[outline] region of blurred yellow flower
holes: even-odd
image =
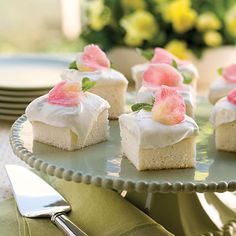
[[[216,47],[221,45],[223,40],[221,34],[219,32],[215,31],[208,31],[205,33],[204,34],[203,38],[206,45],[210,47]]]
[[[199,16],[197,20],[196,27],[199,31],[214,30],[219,30],[222,26],[221,22],[215,14],[211,12],[207,12],[200,15]]]
[[[190,51],[188,50],[186,42],[178,40],[173,40],[169,42],[165,47],[167,50],[176,56],[181,59],[188,59],[190,55]]]
[[[123,8],[128,10],[132,10],[145,9],[146,7],[146,2],[143,0],[122,0],[121,3]]]
[[[196,11],[191,8],[191,2],[188,0],[174,0],[167,4],[166,5],[163,9],[163,16],[166,21],[171,22],[174,30],[178,33],[184,33],[189,30],[194,26],[196,21],[197,15]]]
[[[230,9],[227,13],[225,17],[225,19],[226,27],[229,33],[234,37],[236,37],[236,5]]]
[[[105,3],[101,0],[97,0],[90,3],[88,9],[89,14],[88,23],[90,27],[94,30],[98,31],[102,29],[103,27],[109,23],[110,19],[110,9],[103,4]]]
[[[120,22],[121,26],[125,29],[126,33],[125,37],[124,39],[126,44],[130,46],[140,46],[143,42],[144,40],[148,40],[152,39],[157,32],[158,30],[158,26],[153,15],[150,13],[146,11],[142,10],[138,10],[133,13],[124,17]]]

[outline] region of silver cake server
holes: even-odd
[[[26,168],[15,165],[6,165],[7,174],[10,180],[15,198],[19,211],[22,216],[31,218],[42,217],[50,217],[52,222],[68,236],[85,236],[88,235],[67,218],[63,213],[69,212],[71,209],[71,207],[67,201],[54,189],[47,183],[35,174]]]

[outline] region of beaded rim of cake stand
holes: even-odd
[[[94,176],[91,174],[85,174],[80,171],[76,171],[64,168],[56,165],[50,164],[42,160],[36,158],[33,153],[32,153],[25,148],[21,139],[20,141],[20,131],[23,125],[27,120],[26,115],[21,115],[14,123],[11,129],[10,138],[10,142],[13,150],[16,155],[30,166],[51,176],[55,176],[59,178],[67,181],[71,181],[79,183],[90,184],[101,187],[118,190],[134,191],[139,192],[148,192],[153,193],[157,192],[164,193],[189,192],[187,193],[196,192],[202,193],[205,192],[215,192],[236,191],[236,181],[231,181],[227,182],[225,181],[204,183],[198,182],[200,183],[186,182],[187,183],[177,182],[173,183],[167,182],[159,182],[155,181],[148,183],[144,181],[137,181],[137,182],[127,179],[123,179],[121,178],[117,179],[101,176]]]
[[[201,236],[217,236],[215,235],[220,236],[234,236],[236,233],[236,222],[235,220],[231,220],[233,221],[230,221],[221,228],[223,229],[213,232],[209,232],[202,234],[198,235]]]

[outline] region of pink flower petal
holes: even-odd
[[[109,68],[110,68],[110,62],[105,53],[96,45],[95,45],[92,44],[85,47],[83,52],[82,54],[78,54],[76,62],[77,64],[78,69],[82,71],[92,71],[103,70]]]
[[[48,98],[48,103],[53,104],[61,105],[66,106],[77,106],[79,103],[79,98],[81,90],[81,84],[78,82],[76,82],[64,80],[59,83],[52,89],[49,91]]]
[[[152,59],[151,58],[151,63],[163,63],[171,65],[173,60],[177,61],[176,62],[179,66],[189,64],[190,62],[183,60],[180,59],[175,56],[166,50],[162,48],[157,47],[156,49],[155,47],[154,55]]]
[[[236,105],[236,88],[231,91],[229,93],[227,97],[227,100],[231,103],[235,105]]]
[[[183,121],[185,117],[185,105],[183,97],[179,94],[175,88],[173,88],[166,86],[161,86],[161,88],[157,94],[156,95],[155,102],[152,110],[152,114],[153,120],[157,121],[163,124],[170,125],[178,124],[179,123]]]
[[[143,76],[143,83],[145,87],[145,84],[149,86],[154,86],[154,87],[158,86],[165,85],[173,87],[180,86],[183,81],[183,78],[181,74],[173,67],[169,65],[165,64],[151,64],[144,73]]]
[[[231,83],[236,83],[236,64],[233,64],[223,69],[223,78],[227,81]]]

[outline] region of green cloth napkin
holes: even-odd
[[[72,211],[67,215],[71,220],[79,226],[90,236],[139,236],[146,235],[150,236],[155,235],[162,236],[172,235],[160,225],[115,192],[114,191],[97,187],[91,185],[79,184],[58,179],[45,177],[48,181],[53,186],[68,200],[72,207]],[[53,235],[63,236],[62,232],[46,218],[36,219],[24,218],[18,213],[17,208],[13,199],[0,203],[0,235],[13,236],[55,236]]]

